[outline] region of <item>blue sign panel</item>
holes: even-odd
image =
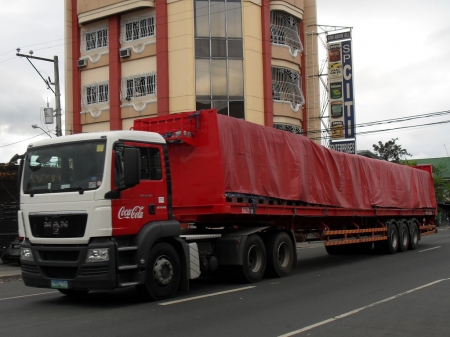
[[[352,57],[352,49],[351,40],[341,42],[342,50],[341,48],[342,56],[343,89],[344,113],[344,120],[345,138],[355,138],[355,112],[354,101],[353,80]]]

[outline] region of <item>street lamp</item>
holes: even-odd
[[[45,133],[51,138],[53,137],[46,131],[42,128],[37,125],[38,124],[34,124],[32,125],[31,125],[33,129],[40,129]]]
[[[38,73],[41,78],[43,79],[47,86],[47,88],[51,90],[55,95],[55,100],[56,108],[55,106],[56,126],[56,136],[58,137],[62,136],[61,121],[60,92],[59,75],[58,56],[54,56],[54,59],[49,59],[40,57],[32,56],[33,52],[32,50],[29,51],[30,55],[20,54],[20,48],[16,48],[17,51],[16,55],[20,57],[25,57],[27,60]],[[50,62],[53,62],[54,66],[54,70],[55,82],[51,84],[51,80],[45,80],[41,74],[36,68],[30,59],[33,59]],[[55,91],[49,86],[54,85],[55,87]],[[41,128],[39,127],[33,127],[34,128]],[[46,131],[42,129],[44,132]]]

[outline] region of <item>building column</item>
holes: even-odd
[[[157,71],[157,104],[158,116],[165,116],[169,115],[169,73],[168,50],[168,27],[167,0],[156,0],[155,4],[156,12],[156,49],[157,57],[156,55]]]
[[[262,34],[262,53],[263,63],[262,67],[263,75],[263,90],[264,112],[264,125],[266,126],[273,127],[273,108],[272,85],[272,70],[271,61],[272,57],[271,50],[270,17],[270,0],[262,0],[261,12]]]
[[[307,103],[306,86],[306,73],[305,68],[306,70],[306,65],[305,50],[301,53],[301,79],[302,77],[301,86],[302,92],[304,96],[305,100],[305,102],[303,106],[302,107],[302,122],[303,136],[307,136],[308,129],[307,126],[308,122],[307,117],[307,107],[306,109],[308,102]],[[304,31],[304,24],[303,20],[304,19],[300,20],[299,30],[300,38],[303,48],[304,50],[305,48]]]
[[[109,50],[109,92],[110,114],[110,130],[122,130],[121,105],[120,97],[121,81],[121,64],[119,55],[120,45],[120,15],[109,17],[108,28],[109,34],[108,38]]]

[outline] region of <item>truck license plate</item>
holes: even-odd
[[[68,289],[68,281],[60,280],[51,280],[51,287],[54,289]]]

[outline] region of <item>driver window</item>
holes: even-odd
[[[139,148],[141,157],[141,174],[140,178],[144,180],[161,180],[162,178],[161,159],[160,152],[158,148]]]

